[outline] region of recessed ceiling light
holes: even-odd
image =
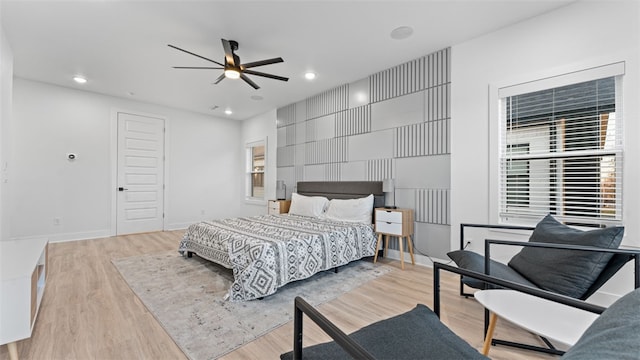
[[[85,78],[81,76],[77,75],[73,77],[73,79],[74,81],[80,84],[83,84],[87,82],[86,78]]]
[[[306,72],[304,75],[307,80],[312,80],[316,78],[316,74],[313,72]]]
[[[409,37],[413,34],[413,30],[411,27],[407,26],[403,26],[393,29],[390,34],[391,38],[392,38],[396,40],[400,40],[405,39]]]
[[[225,110],[225,114],[230,115],[233,113],[230,109],[226,109],[228,110]]]
[[[263,97],[259,95],[255,95],[251,96],[251,99],[254,100],[258,101],[263,100]]]

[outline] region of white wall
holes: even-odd
[[[112,162],[116,150],[113,136],[116,122],[111,118],[117,109],[154,115],[167,118],[166,149],[166,180],[165,229],[182,228],[198,220],[240,215],[240,208],[237,199],[240,192],[237,169],[242,157],[237,145],[240,138],[241,123],[150,104],[17,78],[14,81],[13,122],[13,152],[11,176],[12,188],[10,202],[11,236],[17,238],[38,235],[48,235],[52,241],[59,241],[107,236],[111,235],[111,219],[114,190],[112,183],[113,170]],[[65,157],[70,151],[79,155],[74,162],[69,162]],[[53,218],[61,219],[60,225],[54,225]]]
[[[0,241],[9,239],[9,234],[10,224],[7,219],[8,215],[8,202],[6,201],[9,187],[8,178],[10,169],[9,164],[11,137],[10,119],[12,112],[13,63],[13,57],[10,45],[4,34],[4,31],[0,23]]]
[[[242,212],[244,216],[258,215],[267,213],[267,200],[271,200],[276,198],[276,178],[277,172],[276,167],[277,145],[276,111],[275,109],[242,122],[242,139],[239,145],[240,151],[244,154],[246,144],[254,141],[266,140],[267,148],[266,153],[265,176],[265,201],[261,202],[249,201],[245,200],[244,193],[241,194],[242,208]],[[244,159],[240,170],[244,172],[245,166]],[[244,182],[240,185],[244,186]]]
[[[639,104],[640,14],[639,2],[580,2],[470,41],[452,47],[452,93],[451,152],[452,224],[466,223],[496,223],[498,218],[490,218],[490,178],[490,147],[489,136],[490,122],[498,120],[489,116],[489,85],[515,83],[618,61],[626,61],[626,74],[623,80],[623,111],[625,138],[623,193],[623,217],[626,228],[625,245],[640,246],[640,187],[640,143],[636,139],[640,133]],[[459,227],[451,226],[451,248],[458,249]],[[476,235],[471,246],[473,250],[482,252],[484,235]],[[612,292],[624,292],[619,287]]]

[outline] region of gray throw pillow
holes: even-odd
[[[640,289],[636,289],[618,300],[602,313],[585,332],[574,346],[569,349],[562,359],[590,360],[613,359],[640,359],[640,310]]]
[[[558,249],[525,247],[507,264],[540,288],[576,298],[581,298],[594,282],[612,257],[611,253],[592,252]],[[538,223],[529,240],[531,242],[566,244],[579,245],[607,248],[618,248],[624,233],[624,227],[614,227],[585,231],[569,227],[559,222],[550,215],[548,215]]]

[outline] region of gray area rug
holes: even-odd
[[[233,278],[231,271],[195,256],[191,258],[184,258],[175,252],[145,255],[111,260],[136,294],[187,356],[195,360],[218,358],[284,324],[293,319],[293,301],[296,296],[302,296],[313,305],[324,303],[369,281],[390,271],[387,266],[364,260],[354,262],[341,268],[337,274],[332,271],[325,271],[305,280],[289,284],[264,299],[245,302],[231,302],[224,299]]]

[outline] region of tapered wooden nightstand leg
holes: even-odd
[[[17,342],[12,342],[7,344],[8,349],[9,353],[9,356],[11,360],[18,360]]]
[[[482,352],[483,355],[488,355],[490,348],[493,336],[493,335],[497,321],[497,316],[496,314],[492,312],[490,318],[488,327],[483,347]]]
[[[382,239],[382,234],[378,234],[378,236],[375,253],[374,258],[374,263],[378,262],[377,261],[378,254],[380,247]]]
[[[404,269],[404,259],[403,242],[403,237],[399,236],[401,237],[398,237],[399,247],[401,263],[401,267],[403,271]]]
[[[414,253],[413,252],[412,239],[408,236],[407,235],[407,239],[408,247],[412,263],[412,265],[415,265]]]

